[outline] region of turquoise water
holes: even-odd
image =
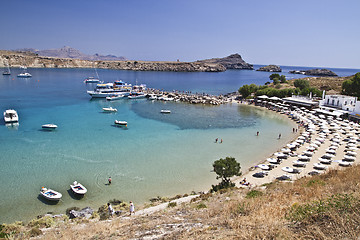
[[[225,105],[218,107],[166,102],[153,102],[146,100],[120,100],[109,103],[105,100],[91,100],[85,91],[93,87],[82,82],[84,78],[93,75],[93,69],[30,69],[33,79],[17,79],[13,69],[13,76],[0,76],[0,110],[14,108],[19,112],[20,124],[18,128],[8,128],[0,120],[0,201],[0,222],[11,222],[17,220],[28,220],[45,212],[64,213],[66,208],[75,206],[80,207],[90,206],[96,209],[109,200],[115,198],[140,204],[155,196],[172,196],[178,194],[209,189],[211,185],[217,182],[215,174],[211,172],[212,163],[216,160],[228,156],[233,156],[240,162],[244,171],[260,159],[276,150],[292,137],[293,124],[284,116],[249,106]],[[252,80],[260,82],[267,81],[263,74],[253,71],[231,71],[227,73],[165,73],[101,70],[100,77],[108,81],[119,79],[131,82],[146,82],[150,87],[159,88],[224,93],[236,90],[241,84]],[[39,195],[39,191],[42,186],[53,188],[63,194],[62,201],[55,205],[45,202]],[[69,186],[75,179],[88,187],[88,194],[82,199],[75,199],[69,192]],[[50,132],[41,130],[41,124],[52,123],[59,125],[57,130]],[[117,128],[113,124],[115,119],[128,121],[128,129]],[[102,107],[112,106],[118,109],[118,113],[102,113]],[[171,109],[172,113],[167,115],[160,114],[160,109]],[[106,185],[109,175],[114,180],[111,186]],[[222,138],[224,143],[214,143],[215,138]],[[275,140],[280,132],[283,136],[281,140]],[[245,79],[240,79],[243,74],[252,77]],[[256,131],[260,131],[260,137],[255,136]]]

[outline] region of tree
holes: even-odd
[[[214,171],[218,176],[215,178],[219,179],[221,178],[223,184],[228,185],[229,185],[230,182],[230,178],[234,176],[239,176],[241,175],[240,168],[241,170],[240,163],[239,163],[232,157],[226,157],[225,159],[219,158],[221,159],[217,160],[213,163],[213,167]]]
[[[246,98],[251,94],[250,87],[249,85],[243,85],[243,86],[238,89],[240,90],[238,90],[240,94],[241,94],[243,98]]]
[[[269,76],[270,81],[271,80],[276,79],[274,78],[280,79],[280,75],[276,73],[272,74]]]
[[[310,86],[309,81],[308,81],[304,79],[298,79],[294,81],[294,85],[295,87],[300,89],[301,90],[306,89],[304,88],[309,88]]]
[[[286,83],[286,76],[285,75],[281,75],[279,79],[281,83]]]
[[[356,96],[356,97],[360,98],[360,72],[358,72],[350,79],[344,81],[342,85],[342,93],[348,95],[352,96]]]

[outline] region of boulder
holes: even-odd
[[[70,219],[75,218],[85,218],[89,219],[92,215],[94,212],[94,210],[89,207],[86,207],[79,211],[73,210],[72,209],[69,213],[70,215]]]
[[[267,65],[269,66],[262,67],[256,70],[257,71],[273,72],[280,72],[282,71],[280,67],[276,65]]]

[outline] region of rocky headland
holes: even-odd
[[[221,72],[227,69],[222,65],[217,63],[187,62],[176,62],[136,61],[132,60],[116,61],[94,61],[71,58],[64,58],[40,56],[35,53],[29,52],[21,52],[0,50],[0,67],[5,67],[7,64],[11,67],[16,67],[25,66],[31,68],[94,68],[115,69],[122,70],[145,71],[163,71],[186,72]]]
[[[195,62],[199,63],[214,64],[219,64],[223,66],[227,69],[243,69],[252,70],[254,69],[252,64],[247,63],[242,59],[241,55],[240,55],[236,53],[223,58],[215,58],[203,60],[199,60]]]
[[[281,72],[282,70],[279,66],[275,65],[267,65],[269,66],[265,66],[258,69],[255,71],[259,71],[272,72]]]
[[[296,74],[300,74],[314,76],[323,76],[334,77],[339,76],[330,70],[326,69],[312,69],[310,70],[295,70],[289,71],[289,73]]]

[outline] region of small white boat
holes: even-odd
[[[117,109],[115,108],[110,107],[106,108],[107,107],[103,108],[103,111],[106,112],[117,112]]]
[[[133,92],[127,97],[130,99],[141,99],[146,97],[147,96],[143,93],[139,92]]]
[[[117,94],[119,95],[114,95],[106,97],[106,100],[111,101],[121,99],[125,97],[125,95],[121,94]]]
[[[45,188],[46,187],[42,187],[41,191],[40,189],[40,194],[45,198],[52,201],[59,201],[61,199],[62,195],[62,194],[54,190]]]
[[[70,185],[71,188],[73,192],[80,195],[84,195],[87,191],[87,189],[81,184],[76,181],[74,181],[73,184]]]
[[[161,110],[160,112],[164,114],[170,114],[171,112],[171,110]]]
[[[327,169],[327,166],[324,165],[320,163],[314,163],[313,165],[315,169],[323,170]]]
[[[127,122],[126,121],[122,121],[116,120],[114,121],[115,125],[123,126],[127,126]]]
[[[307,163],[301,161],[295,160],[293,162],[293,166],[306,167]]]
[[[84,80],[84,83],[100,83],[100,80],[98,78],[92,77],[88,77],[88,78]]]
[[[157,96],[152,94],[153,95],[150,95],[148,99],[151,100],[157,100],[158,99]]]
[[[32,75],[30,73],[26,72],[25,73],[21,73],[17,75],[17,77],[26,78],[32,77]]]
[[[58,126],[54,124],[45,124],[41,126],[43,127],[41,128],[48,130],[55,130]]]
[[[317,159],[321,162],[319,163],[327,164],[331,164],[332,160],[330,159],[319,158]]]
[[[13,109],[9,109],[4,112],[4,119],[5,123],[15,123],[19,121],[19,118],[17,112]]]

